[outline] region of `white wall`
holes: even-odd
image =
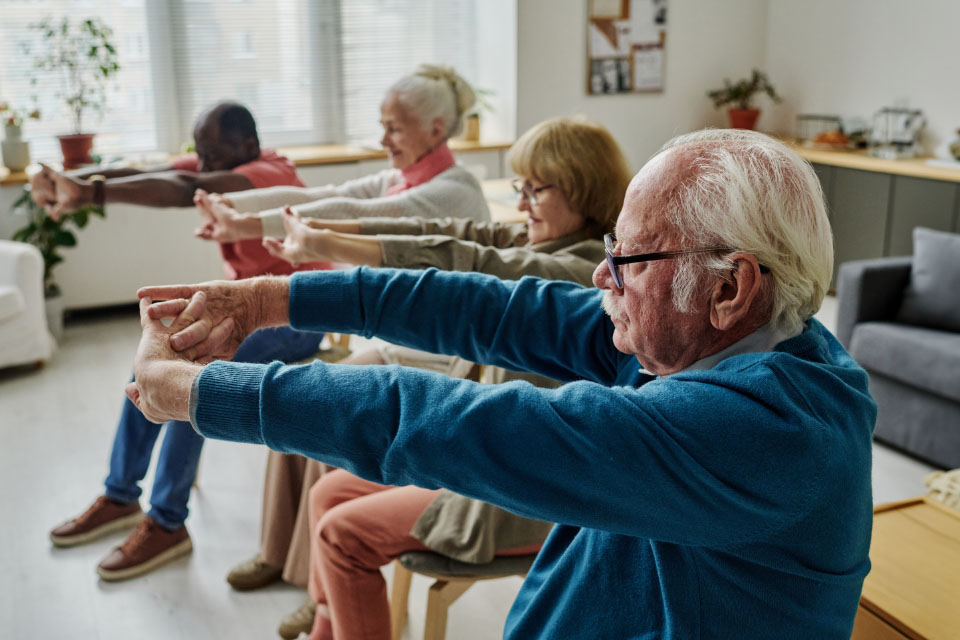
[[[870,120],[878,109],[906,98],[910,107],[922,109],[927,117],[926,150],[948,158],[946,146],[956,136],[955,132],[960,123],[960,75],[957,71],[960,13],[960,3],[955,0],[924,0],[916,2],[897,0],[769,0],[766,58],[766,67],[772,80],[785,99],[773,118],[765,123],[781,131],[794,132],[794,114],[806,112],[862,116]]]
[[[513,107],[516,103],[517,74],[516,21],[517,13],[516,6],[517,0],[479,0],[475,6],[477,41],[477,75],[475,81],[476,86],[494,92],[488,99],[493,108],[493,113],[481,113],[481,138],[487,140],[513,140],[516,134],[516,111]]]
[[[723,78],[744,76],[763,62],[766,40],[767,0],[670,0],[665,59],[665,90],[661,93],[614,96],[588,96],[585,92],[586,56],[586,0],[517,0],[517,47],[518,53],[517,134],[549,117],[583,114],[607,126],[624,149],[633,167],[637,169],[672,135],[708,126],[724,126],[725,117],[714,109],[705,92],[722,85]],[[766,128],[768,116],[763,115],[759,127]]]

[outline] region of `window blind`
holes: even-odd
[[[108,85],[106,115],[102,120],[90,115],[83,127],[97,134],[96,151],[104,155],[153,150],[172,152],[191,140],[194,120],[205,107],[222,99],[238,100],[248,106],[256,118],[263,145],[273,146],[380,140],[379,107],[384,92],[394,81],[423,62],[453,66],[470,82],[475,77],[475,0],[77,0],[0,0],[0,100],[19,108],[32,108],[34,95],[44,119],[25,125],[25,137],[32,142],[34,158],[59,156],[55,135],[70,132],[70,116],[57,97],[57,78],[34,71],[31,57],[21,52],[25,45],[36,51],[42,46],[40,33],[27,27],[45,17],[101,17],[112,28],[122,70]]]

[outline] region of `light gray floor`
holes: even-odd
[[[223,580],[230,566],[254,553],[257,544],[265,452],[257,447],[216,442],[206,444],[201,462],[200,488],[194,492],[188,524],[195,546],[193,554],[142,578],[118,584],[101,583],[94,570],[99,559],[124,538],[121,534],[76,549],[53,549],[47,538],[48,529],[85,508],[101,490],[116,420],[140,329],[135,312],[69,322],[62,348],[43,369],[0,370],[0,545],[0,638],[164,639],[221,638],[256,639],[277,637],[273,630],[281,617],[299,605],[305,594],[293,587],[279,586],[252,593],[234,593]],[[477,584],[450,609],[448,638],[462,640],[498,637],[520,579],[507,579]],[[931,468],[876,444],[873,473],[875,503],[916,496],[924,491],[922,478]],[[418,577],[412,586],[408,638],[421,638],[428,580]],[[836,302],[828,298],[820,317],[832,327]],[[150,476],[144,493],[149,494]]]

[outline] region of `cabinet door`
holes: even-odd
[[[842,168],[837,167],[834,171],[832,224],[835,250],[834,281],[840,264],[847,261],[870,258],[882,257],[885,251],[886,227],[892,176],[887,174]]]
[[[812,166],[820,181],[825,201],[827,213],[831,221],[833,220],[833,188],[835,167],[828,165],[813,163]]]
[[[921,226],[944,231],[951,231],[958,188],[957,183],[909,177],[899,176],[895,178],[891,208],[890,231],[885,255],[913,255],[912,232],[915,226]]]

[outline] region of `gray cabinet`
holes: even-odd
[[[885,255],[913,255],[912,233],[915,226],[921,226],[949,232],[952,228],[958,188],[957,183],[900,176],[896,176],[894,184],[894,192],[890,210],[890,223],[889,234]]]
[[[834,283],[839,264],[846,261],[885,256],[887,217],[893,176],[886,174],[834,167],[831,195],[828,205],[831,212],[831,221],[834,237]]]
[[[847,261],[877,257],[912,254],[912,232],[915,227],[920,226],[941,230],[960,232],[960,183],[920,178],[819,164],[812,166],[821,182],[834,236],[834,284],[839,265]]]

